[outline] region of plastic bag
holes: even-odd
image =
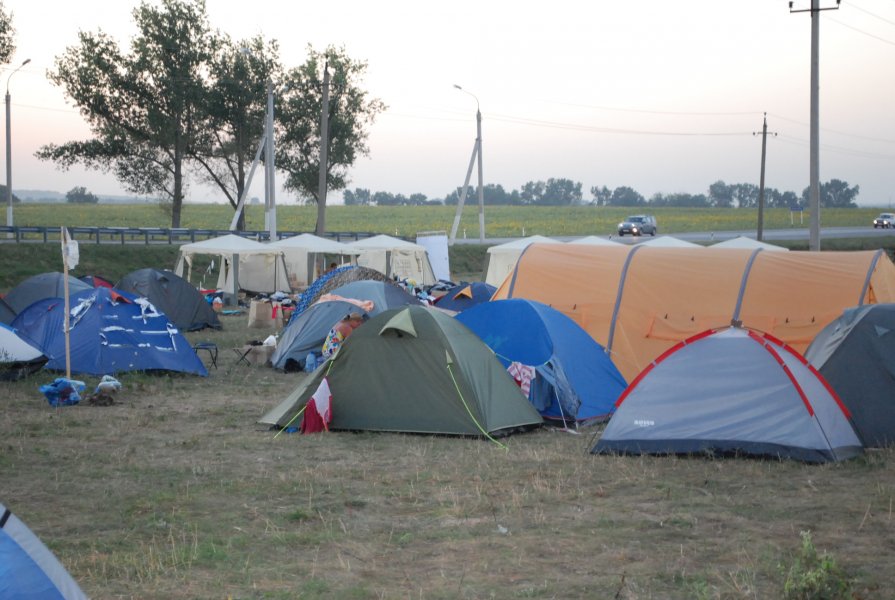
[[[67,379],[63,377],[55,379],[52,383],[43,385],[39,389],[46,397],[50,405],[55,407],[73,405],[79,403],[81,399],[80,393],[86,389],[86,384],[81,381]]]

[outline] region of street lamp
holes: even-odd
[[[485,243],[485,236],[483,190],[482,147],[482,130],[481,123],[482,119],[478,97],[455,83],[453,87],[471,96],[476,100],[477,106],[476,121],[477,119],[477,136],[472,154],[463,188],[458,202],[458,206],[450,236],[449,243],[453,244],[458,228],[463,205],[465,201],[472,170],[477,158],[478,170],[478,185],[479,223],[480,243]]]
[[[16,72],[30,62],[30,58],[25,60],[8,76],[7,80],[5,100],[6,116],[6,184],[7,206],[7,217],[6,222],[8,227],[13,227],[13,201],[12,188],[11,165],[11,133],[10,129],[11,121],[11,99],[9,91],[9,81]]]

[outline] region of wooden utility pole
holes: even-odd
[[[760,179],[758,205],[758,212],[757,235],[756,240],[763,241],[763,216],[765,201],[765,177],[766,155],[767,123],[766,112],[764,116],[762,132],[762,147],[761,156]],[[771,135],[777,136],[776,132]]]

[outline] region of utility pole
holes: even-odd
[[[277,228],[275,194],[275,158],[274,135],[274,91],[273,82],[269,80],[268,85],[265,144],[265,187],[266,191],[265,198],[265,208],[266,224],[269,234],[269,242],[277,241]]]
[[[758,205],[757,241],[763,241],[763,216],[765,201],[765,176],[766,154],[767,124],[766,112],[764,115],[762,133],[762,147],[761,158],[760,179]],[[771,134],[777,136],[776,131]],[[754,131],[753,135],[757,135]]]
[[[325,232],[325,217],[327,188],[329,119],[330,74],[328,70],[328,62],[325,62],[322,95],[322,102],[320,124],[319,173],[317,207],[317,221],[315,231],[316,236],[323,236]]]
[[[810,118],[809,181],[809,208],[811,212],[809,230],[809,251],[820,251],[820,195],[819,172],[819,13],[823,10],[835,10],[839,8],[840,0],[836,0],[836,7],[820,8],[820,0],[810,0],[810,9],[793,10],[793,1],[789,2],[790,13],[810,12],[811,20],[811,63]]]
[[[483,187],[482,130],[482,118],[478,97],[455,83],[453,87],[470,95],[476,100],[477,106],[476,120],[477,124],[477,135],[464,184],[459,199],[456,213],[449,238],[450,246],[454,243],[459,225],[462,211],[466,198],[472,171],[477,159],[478,171],[478,183],[479,223],[480,243],[484,244],[485,238]]]

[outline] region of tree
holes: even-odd
[[[200,167],[203,179],[217,186],[235,210],[246,188],[247,168],[252,162],[263,134],[267,103],[267,82],[281,80],[282,73],[276,41],[267,42],[260,36],[234,43],[228,36],[219,36],[214,45],[214,54],[209,65],[209,81],[207,90],[202,99],[202,126],[197,128],[197,133],[189,149],[190,156]],[[236,223],[239,230],[245,230],[245,211]]]
[[[576,205],[581,204],[582,196],[582,184],[565,178],[549,178],[545,184],[541,204],[554,206],[569,205]]]
[[[368,63],[351,59],[343,49],[331,46],[321,53],[308,46],[308,59],[303,65],[288,72],[284,80],[289,90],[284,93],[277,115],[279,134],[277,141],[277,164],[288,173],[283,186],[299,195],[300,199],[318,204],[318,213],[316,232],[320,236],[325,230],[325,215],[326,197],[318,198],[320,170],[320,125],[323,97],[323,69],[330,69],[332,76],[329,91],[326,179],[327,190],[341,190],[348,184],[347,172],[358,157],[368,155],[368,128],[386,107],[382,101],[371,97],[360,85]]]
[[[820,183],[819,194],[821,207],[828,208],[856,208],[858,205],[853,201],[859,195],[859,186],[849,187],[847,182],[836,179],[832,179],[828,182],[824,183]],[[802,194],[803,206],[808,206],[810,192],[810,188],[805,188]]]
[[[641,206],[645,204],[645,200],[643,196],[630,187],[622,186],[614,189],[609,200],[608,204],[612,206]]]
[[[343,194],[343,201],[346,206],[355,205],[371,205],[371,194],[369,189],[361,188],[356,188],[353,192],[350,190],[346,189]]]
[[[82,186],[78,186],[73,188],[66,193],[66,201],[70,203],[85,203],[94,204],[98,203],[99,199],[96,195],[87,191],[86,187]]]
[[[593,197],[592,204],[599,206],[604,206],[608,204],[612,193],[610,189],[604,185],[603,187],[594,186],[590,188],[590,192]]]
[[[96,33],[80,32],[78,45],[70,47],[55,62],[55,68],[48,76],[53,83],[64,88],[66,95],[77,105],[92,131],[93,139],[43,146],[36,154],[41,159],[54,161],[65,170],[77,162],[94,169],[112,172],[129,191],[140,194],[156,194],[171,202],[172,227],[179,227],[185,187],[184,167],[196,138],[196,125],[202,112],[203,90],[202,74],[209,68],[214,43],[206,13],[204,0],[161,0],[158,6],[144,2],[132,12],[138,33],[132,41],[130,54],[124,54],[116,41],[101,31]]]
[[[719,180],[709,186],[709,199],[711,206],[722,208],[729,208],[733,206],[733,192],[732,187],[727,185],[724,181]]]
[[[739,208],[753,208],[757,207],[759,192],[758,186],[750,183],[742,183],[731,186],[732,196]]]
[[[520,193],[520,198],[523,205],[535,205],[540,204],[544,196],[546,185],[544,181],[533,182],[535,181],[528,181],[522,187]]]
[[[4,3],[0,0],[0,64],[8,64],[14,54],[16,49],[15,42],[15,30],[13,24],[13,13],[6,11]]]

